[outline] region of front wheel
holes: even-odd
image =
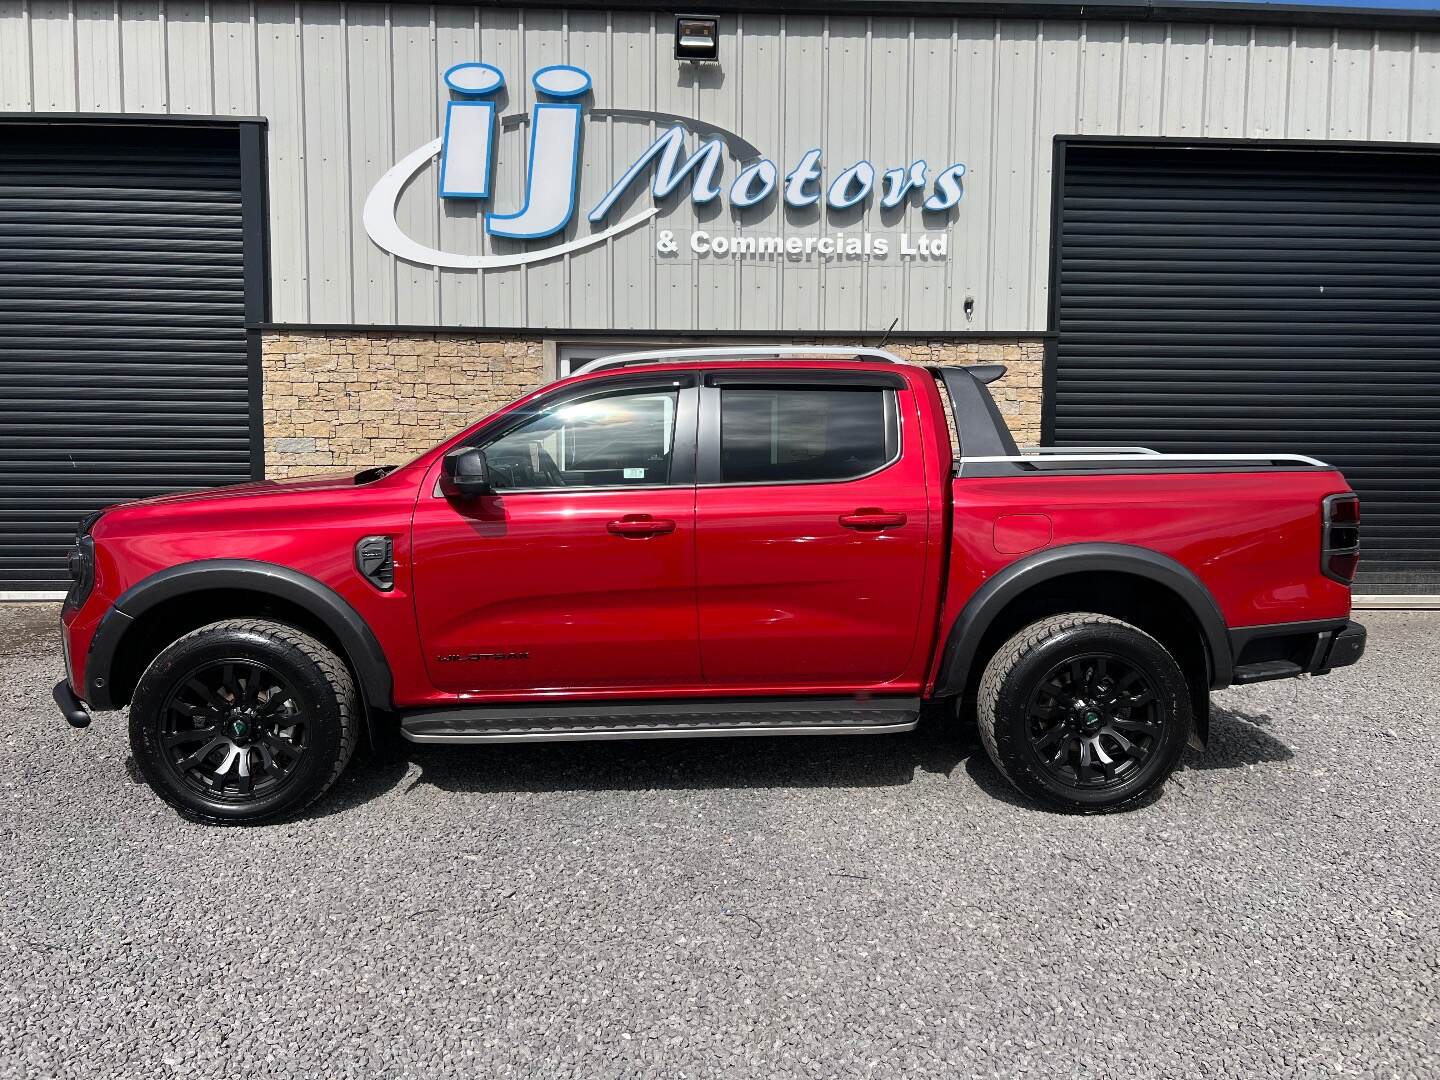
[[[1134,804],[1161,785],[1175,767],[1187,743],[1193,719],[1187,682],[1176,660],[1154,637],[1118,619],[1094,613],[1070,613],[1043,619],[1024,628],[996,651],[983,673],[977,699],[978,728],[989,756],[1005,777],[1023,793],[1043,803],[1068,812],[1105,812]]]
[[[162,651],[141,677],[130,706],[130,739],[137,766],[157,794],[187,817],[209,823],[260,823],[296,813],[320,797],[340,775],[355,747],[358,725],[358,701],[353,679],[343,662],[327,647],[290,626],[266,620],[248,619],[218,622],[191,632]]]

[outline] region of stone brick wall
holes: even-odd
[[[959,342],[951,340],[891,343],[887,348],[908,360],[935,365],[962,365],[982,363],[1001,363],[1007,366],[1006,375],[988,386],[1018,445],[1038,445],[1041,437],[1041,403],[1044,345],[1040,339],[1018,339],[1014,341]]]
[[[402,463],[547,379],[542,337],[483,338],[468,334],[399,334],[383,331],[267,334],[263,342],[266,472],[274,478],[337,470],[356,470],[375,464]],[[968,342],[938,339],[891,343],[892,350],[908,359],[935,364],[1005,363],[1010,370],[990,388],[1020,445],[1039,442],[1043,344],[1038,340]]]
[[[541,338],[484,339],[462,334],[396,334],[388,332],[351,332],[340,334],[266,334],[262,349],[265,413],[266,473],[273,478],[406,461],[545,380]]]

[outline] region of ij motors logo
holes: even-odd
[[[924,214],[942,215],[960,203],[966,166],[955,162],[933,173],[923,158],[882,169],[865,159],[827,176],[823,148],[808,149],[782,177],[778,165],[740,136],[694,119],[670,114],[620,108],[588,110],[590,117],[664,127],[658,137],[617,177],[600,200],[583,212],[590,231],[582,224],[568,241],[561,236],[576,218],[584,124],[592,77],[578,66],[554,65],[537,70],[531,78],[538,99],[528,112],[500,116],[496,99],[506,84],[503,72],[489,64],[470,62],[449,67],[443,78],[456,97],[448,103],[443,133],[406,155],[382,176],[368,195],[362,215],[367,233],[378,246],[409,262],[455,269],[487,269],[520,266],[580,251],[637,228],[662,212],[664,200],[688,183],[690,199],[698,206],[726,199],[741,223],[752,207],[758,218],[776,199],[793,208],[820,207],[837,212],[875,202],[888,209],[917,204]],[[407,185],[438,158],[441,198],[485,201],[484,230],[488,237],[514,242],[513,250],[483,254],[446,252],[413,239],[397,223],[397,205]],[[836,245],[853,241],[856,254],[884,254],[884,239],[830,237],[748,237],[749,248],[725,244],[731,253],[785,254],[836,253]],[[493,190],[497,140],[528,128],[529,145],[523,190],[511,192]],[[648,172],[654,204],[613,223],[606,223],[626,193],[642,185]],[[706,252],[725,254],[718,236]],[[738,171],[726,178],[727,153]],[[686,141],[690,134],[700,140],[692,153]]]

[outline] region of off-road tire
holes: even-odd
[[[361,723],[360,706],[354,681],[344,662],[328,647],[289,625],[262,619],[235,619],[213,623],[190,632],[162,650],[141,676],[130,703],[129,726],[132,753],[139,770],[156,794],[189,819],[209,824],[263,824],[298,814],[321,797],[341,775],[356,746]],[[272,793],[251,797],[213,798],[195,790],[168,757],[163,743],[165,715],[173,695],[199,668],[229,661],[268,669],[286,682],[304,719],[307,741],[290,774]]]
[[[1169,778],[1184,751],[1194,721],[1186,678],[1172,655],[1155,638],[1132,625],[1104,614],[1077,612],[1053,616],[1026,626],[998,648],[986,665],[979,684],[976,707],[978,730],[990,759],[1009,782],[1023,794],[1051,808],[1072,813],[1097,813],[1121,810],[1145,799]],[[1059,775],[1033,744],[1036,721],[1030,713],[1031,703],[1057,667],[1074,662],[1075,658],[1107,656],[1140,672],[1153,691],[1160,732],[1152,738],[1149,754],[1119,781],[1087,789]],[[1088,721],[1073,720],[1077,727]]]

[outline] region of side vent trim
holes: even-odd
[[[357,569],[374,587],[383,592],[392,591],[394,584],[393,538],[387,535],[374,535],[361,538],[356,544],[355,559]]]

